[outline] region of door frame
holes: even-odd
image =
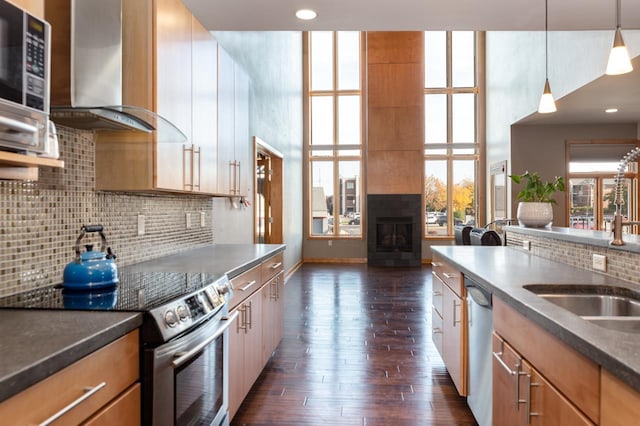
[[[253,154],[254,164],[253,172],[254,178],[254,243],[259,243],[259,238],[257,222],[259,211],[260,203],[258,203],[258,177],[257,172],[258,160],[258,156],[262,155],[269,158],[271,163],[270,184],[270,208],[271,206],[270,227],[271,231],[265,237],[264,243],[271,244],[283,244],[283,154],[263,140],[254,135],[254,156]]]

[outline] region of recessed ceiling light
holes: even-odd
[[[316,18],[317,14],[315,11],[308,9],[301,9],[296,12],[296,16],[298,19],[305,20],[311,20]]]
[[[616,108],[608,108],[604,111],[607,113],[614,113],[618,112],[618,109]]]

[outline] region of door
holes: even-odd
[[[283,242],[283,226],[282,222],[283,198],[282,176],[283,172],[283,157],[280,153],[258,137],[254,137],[255,163],[254,187],[255,191],[254,198],[255,202],[254,213],[254,242],[264,244],[278,244]]]

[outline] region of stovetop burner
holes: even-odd
[[[166,341],[206,320],[221,310],[226,310],[226,301],[231,297],[232,287],[226,275],[215,275],[203,273],[143,272],[129,272],[125,267],[119,270],[119,284],[112,288],[84,291],[68,290],[59,285],[39,288],[0,298],[0,308],[44,309],[95,310],[134,311],[146,313],[143,328],[153,328],[143,339],[147,341]]]

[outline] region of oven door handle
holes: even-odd
[[[191,359],[195,355],[199,353],[207,346],[213,341],[222,335],[230,326],[237,317],[239,313],[237,311],[229,317],[223,317],[220,321],[226,321],[224,325],[218,328],[214,334],[193,348],[186,352],[178,352],[175,354],[176,358],[172,362],[173,367],[176,368],[180,367],[183,364]]]

